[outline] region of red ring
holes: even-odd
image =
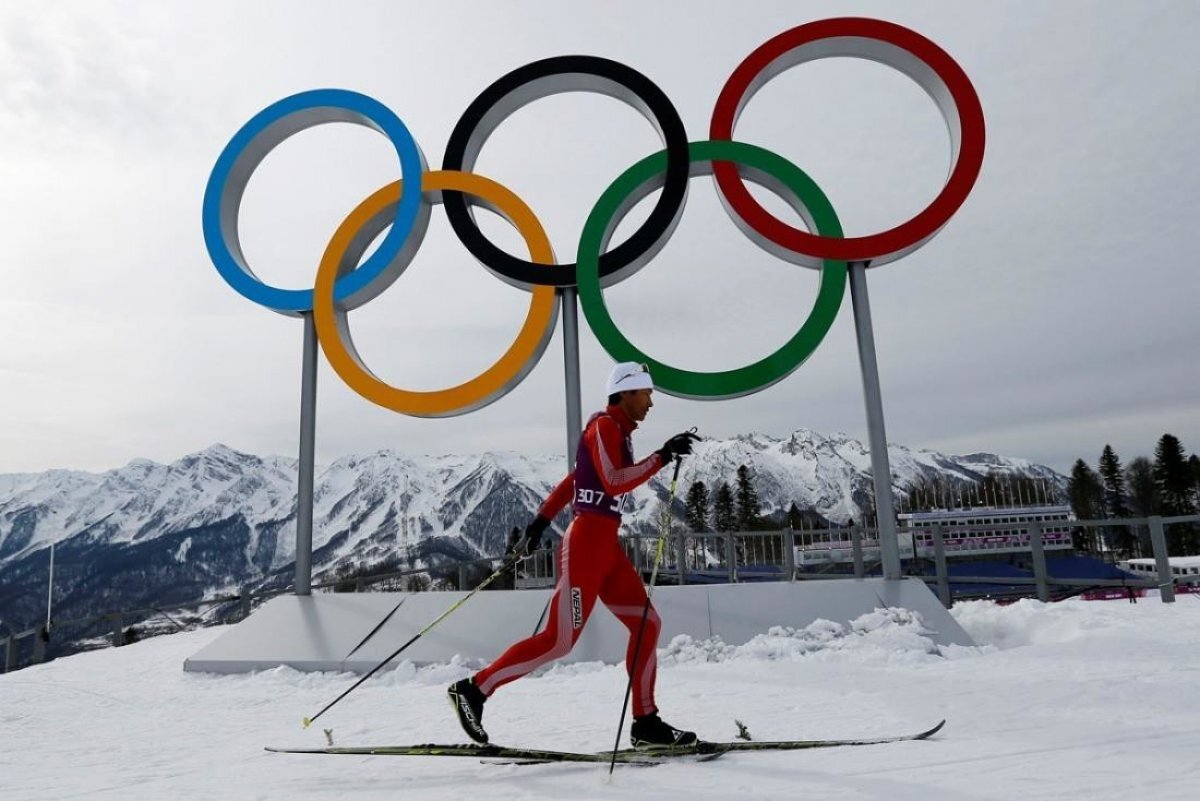
[[[959,151],[948,179],[938,196],[916,216],[889,230],[867,236],[838,239],[816,235],[794,227],[771,215],[751,196],[732,162],[713,162],[715,182],[731,208],[752,230],[779,246],[814,259],[823,259],[885,263],[909,253],[934,236],[964,202],[978,177],[984,153],[985,129],[983,110],[974,88],[962,68],[939,46],[914,31],[893,23],[868,18],[835,18],[805,24],[783,32],[758,47],[733,71],[717,99],[710,127],[710,139],[731,141],[738,114],[757,88],[750,90],[755,80],[776,61],[796,49],[823,39],[847,37],[880,41],[907,52],[930,68],[947,90],[959,116]],[[851,52],[818,55],[861,55]]]

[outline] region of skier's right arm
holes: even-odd
[[[531,553],[539,548],[542,535],[549,526],[554,517],[563,509],[572,498],[574,493],[574,477],[572,471],[554,489],[540,507],[538,513],[525,529],[524,536],[517,547],[518,551],[523,554]]]
[[[550,521],[572,500],[574,491],[574,476],[573,472],[566,475],[550,494],[539,509],[538,516]]]

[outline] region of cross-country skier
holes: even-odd
[[[563,538],[559,554],[560,577],[550,602],[547,625],[538,633],[509,647],[500,657],[479,672],[448,687],[448,695],[466,734],[476,742],[487,743],[488,736],[482,725],[483,704],[496,689],[569,652],[580,635],[598,598],[630,631],[626,660],[631,680],[634,718],[630,733],[634,747],[696,743],[694,732],[677,730],[660,719],[654,699],[656,672],[656,647],[661,620],[651,604],[644,614],[649,599],[640,578],[617,539],[625,496],[676,458],[689,454],[698,437],[689,431],[671,437],[660,449],[637,463],[632,456],[631,435],[653,405],[651,376],[645,365],[629,362],[615,365],[607,382],[608,406],[588,419],[579,443],[574,472],[567,475],[547,498],[516,548],[519,555],[535,551],[554,516],[570,501],[575,515]],[[636,641],[641,628],[641,647]]]

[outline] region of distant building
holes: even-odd
[[[1041,523],[1043,546],[1047,551],[1072,551],[1071,523],[1076,519],[1068,505],[1037,505],[1011,507],[978,507],[966,509],[937,509],[899,514],[898,544],[901,560],[934,559],[934,529],[941,526],[946,556],[957,559],[1026,554],[1030,552],[1030,523]],[[850,529],[833,529],[807,536],[796,547],[796,565],[804,567],[853,562]],[[878,561],[880,551],[878,539],[862,538],[863,559],[867,561]]]
[[[900,526],[899,534],[902,544],[907,540],[910,556],[931,557],[934,553],[933,542],[934,527],[941,526],[947,556],[989,556],[1001,553],[1030,552],[1030,523],[1037,522],[1041,524],[1043,547],[1048,551],[1068,551],[1072,549],[1071,524],[1076,518],[1068,505],[1037,505],[1012,507],[984,507],[904,513],[898,515]]]
[[[1177,556],[1168,558],[1169,566],[1173,577],[1200,580],[1200,556]],[[1123,569],[1140,576],[1158,577],[1158,570],[1156,560],[1152,558],[1135,558],[1120,562],[1119,566]]]

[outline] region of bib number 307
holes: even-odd
[[[576,503],[599,508],[604,508],[606,500],[611,498],[611,502],[607,508],[612,512],[620,513],[626,493],[614,497],[608,496],[602,491],[584,488],[577,488]]]

